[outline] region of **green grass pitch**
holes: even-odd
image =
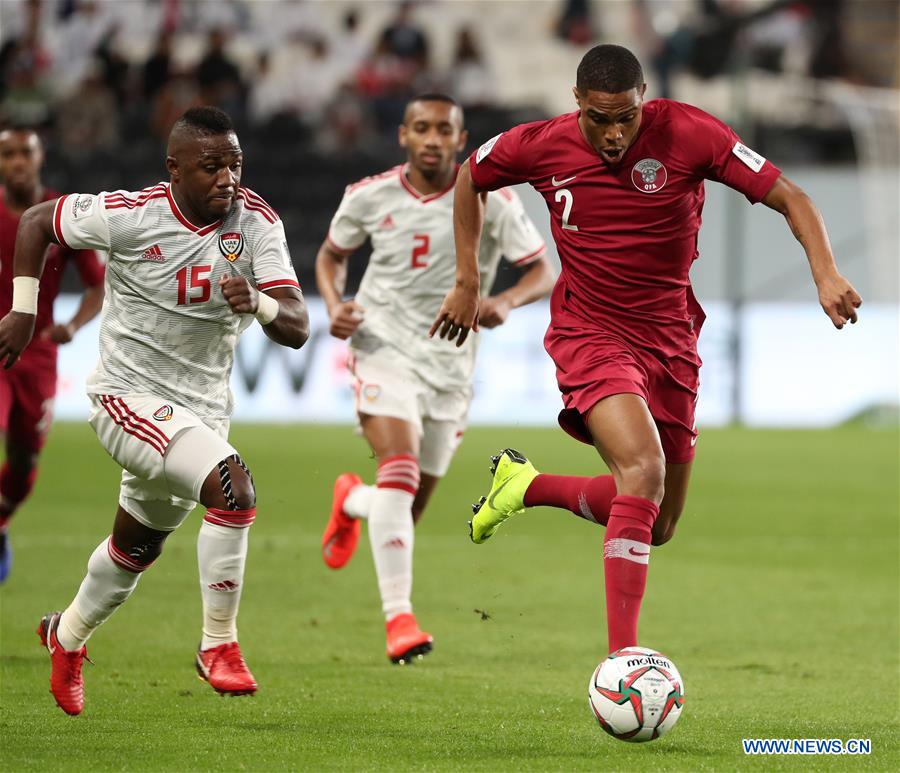
[[[42,613],[65,606],[74,594],[92,548],[110,531],[119,474],[86,425],[57,425],[52,432],[35,494],[13,523],[14,572],[0,592],[0,768],[7,770],[617,770],[898,770],[898,433],[851,427],[819,432],[706,431],[701,438],[691,493],[676,539],[653,553],[641,625],[641,642],[673,656],[687,681],[685,711],[672,734],[652,744],[628,745],[609,738],[598,728],[587,706],[587,681],[605,649],[601,548],[602,530],[565,513],[539,509],[512,520],[485,546],[470,545],[465,527],[470,503],[487,489],[489,454],[508,444],[530,455],[540,470],[586,474],[600,471],[595,455],[557,430],[473,428],[417,533],[414,600],[420,623],[437,639],[433,654],[412,668],[388,663],[371,558],[364,535],[355,560],[339,573],[324,567],[318,545],[336,473],[352,468],[371,480],[374,464],[348,426],[234,427],[232,439],[253,470],[259,493],[259,515],[253,530],[240,622],[241,644],[261,687],[255,698],[223,699],[195,678],[192,661],[200,630],[194,540],[200,522],[197,511],[173,537],[132,598],[88,643],[95,666],[85,666],[87,707],[78,719],[63,715],[48,692],[49,661],[33,631]],[[743,737],[872,739],[870,756],[743,756]]]

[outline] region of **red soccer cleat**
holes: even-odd
[[[387,643],[387,657],[395,664],[404,665],[410,663],[415,659],[420,659],[432,650],[433,640],[431,635],[420,630],[414,615],[410,613],[403,613],[394,617],[386,623]]]
[[[86,647],[82,646],[79,650],[67,651],[59,643],[56,632],[61,613],[56,611],[43,616],[37,629],[42,644],[50,653],[51,665],[50,689],[59,707],[69,715],[79,715],[84,707],[84,684],[82,674],[83,660],[88,659]]]
[[[331,516],[323,534],[322,543],[322,556],[326,565],[333,569],[342,568],[352,557],[356,548],[360,532],[360,522],[346,514],[343,509],[344,502],[352,489],[361,484],[361,479],[352,472],[339,475],[334,484]]]
[[[230,642],[205,650],[198,650],[196,658],[196,666],[199,677],[210,684],[219,694],[235,696],[254,694],[258,686],[243,658],[237,642]]]

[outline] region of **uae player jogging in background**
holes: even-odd
[[[23,353],[15,370],[0,371],[0,432],[4,434],[6,456],[0,475],[0,583],[6,580],[11,568],[12,554],[8,533],[9,520],[32,491],[37,473],[37,462],[51,423],[57,378],[57,346],[71,341],[77,330],[99,314],[103,299],[103,264],[94,250],[74,250],[54,245],[47,255],[41,282],[42,288],[36,311],[34,339]],[[14,246],[20,217],[30,207],[43,201],[57,198],[58,194],[43,187],[40,174],[44,156],[41,142],[36,132],[25,127],[0,130],[0,245],[0,315],[6,315],[12,307]],[[86,289],[76,312],[69,322],[54,324],[53,307],[66,265],[74,264]]]
[[[526,181],[545,197],[563,269],[551,298],[551,322],[543,342],[555,364],[564,406],[559,418],[562,427],[580,441],[594,445],[613,474],[591,478],[539,474],[522,455],[507,449],[496,457],[490,494],[476,506],[470,533],[476,544],[488,539],[506,518],[538,504],[559,507],[605,527],[604,562],[610,651],[637,644],[638,615],[646,581],[651,545],[662,545],[672,537],[685,501],[697,434],[693,417],[699,388],[697,340],[704,316],[690,289],[689,268],[696,257],[705,179],[721,182],[782,214],[806,253],[822,307],[837,329],[856,320],[860,297],[836,267],[821,215],[808,196],[771,163],[743,144],[728,126],[695,107],[662,98],[644,103],[645,86],[640,63],[626,48],[605,44],[589,50],[579,65],[574,95],[579,110],[547,121],[520,125],[484,143],[461,170],[456,187],[454,218],[458,265],[456,285],[446,299],[431,330],[461,343],[476,325],[479,300],[478,247],[483,218],[484,191]]]
[[[441,94],[424,94],[408,103],[398,142],[408,153],[407,163],[349,186],[333,219],[328,237],[318,252],[316,268],[319,290],[329,309],[332,336],[350,339],[350,366],[355,379],[356,405],[361,428],[378,461],[375,486],[365,485],[351,472],[336,479],[331,517],[323,536],[323,558],[332,569],[344,566],[356,549],[361,519],[366,519],[386,624],[388,658],[402,664],[431,650],[432,637],[419,629],[411,604],[414,523],[420,519],[439,479],[446,473],[465,427],[476,355],[475,340],[458,350],[424,335],[455,275],[451,192],[458,171],[457,156],[466,143],[462,110],[454,100]],[[548,294],[555,280],[542,239],[513,191],[500,189],[487,198],[477,271],[479,287],[489,291],[502,256],[522,270],[517,283],[498,295],[480,300],[480,324],[486,328],[503,324],[511,310]],[[343,301],[347,258],[369,238],[374,249],[355,299]]]
[[[37,630],[51,657],[51,691],[60,707],[69,714],[80,714],[84,703],[82,668],[88,637],[132,594],[143,571],[160,555],[166,537],[183,522],[198,501],[206,508],[197,546],[203,613],[202,635],[195,663],[200,676],[221,694],[251,694],[258,688],[237,644],[236,616],[243,583],[248,531],[256,516],[256,494],[248,466],[227,439],[232,400],[228,382],[238,335],[257,318],[270,340],[298,349],[308,338],[308,317],[291,262],[281,220],[258,195],[241,186],[242,151],[228,115],[214,107],[189,109],[175,124],[169,136],[166,163],[171,179],[140,191],[69,195],[31,208],[23,215],[16,244],[13,310],[0,321],[0,362],[12,367],[31,338],[43,285],[39,284],[47,244],[108,251],[106,294],[101,320],[99,364],[87,383],[92,407],[90,423],[105,449],[123,469],[114,529],[89,558],[86,576],[72,603],[61,613],[47,614]]]

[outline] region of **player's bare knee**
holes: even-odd
[[[256,499],[254,482],[249,469],[239,455],[235,454],[220,461],[208,475],[201,488],[200,501],[205,507],[221,510],[246,510],[255,507]]]
[[[256,497],[254,483],[249,469],[239,455],[235,454],[219,463],[219,472],[222,490],[228,509],[235,510],[247,510],[255,507]]]
[[[618,464],[618,470],[621,481],[621,493],[637,496],[652,500],[657,504],[662,502],[665,491],[665,460],[662,455],[648,454],[636,457],[627,464]]]

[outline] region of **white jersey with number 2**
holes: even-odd
[[[426,197],[411,186],[406,177],[406,164],[348,186],[330,227],[328,241],[339,251],[353,251],[370,238],[373,251],[355,299],[364,309],[364,320],[351,340],[352,348],[366,353],[385,347],[406,360],[425,381],[438,389],[448,390],[469,387],[474,370],[476,349],[474,339],[459,349],[438,338],[429,339],[427,333],[455,279],[456,268],[453,229],[453,187]],[[503,189],[489,193],[479,257],[482,291],[489,292],[502,257],[519,266],[528,264],[544,252],[545,243],[513,190]]]
[[[284,286],[299,287],[290,257],[282,224],[273,209],[249,189],[241,188],[229,213],[223,220],[198,228],[179,211],[168,182],[135,192],[119,191],[61,196],[55,206],[53,224],[57,242],[75,249],[94,249],[108,252],[100,335],[100,360],[87,385],[88,394],[150,393],[183,405],[202,418],[219,419],[230,416],[233,402],[229,382],[238,335],[253,321],[253,316],[234,314],[219,289],[219,280],[230,275],[243,276],[260,291]]]

